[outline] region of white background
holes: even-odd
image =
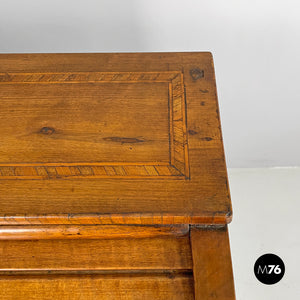
[[[227,163],[230,168],[260,168],[284,166],[300,166],[300,86],[299,82],[300,64],[300,3],[295,0],[226,0],[186,1],[172,0],[119,0],[81,0],[26,0],[0,0],[0,53],[43,52],[112,52],[163,51],[210,51],[214,54],[221,116]],[[299,278],[296,267],[299,263],[299,195],[300,170],[293,169],[230,169],[230,180],[234,213],[234,220],[230,227],[230,234],[236,283],[237,299],[248,300],[300,299],[300,292],[296,288]],[[256,258],[267,251],[280,254],[286,263],[286,275],[277,286],[263,286],[253,277],[253,266]]]
[[[300,168],[271,168],[245,169],[229,169],[229,180],[231,188],[233,211],[234,216],[233,221],[229,226],[232,258],[235,281],[237,300],[293,300],[300,299],[299,269],[300,265],[300,241],[299,237],[300,221],[299,215],[300,209],[299,201],[300,189]],[[281,257],[285,264],[285,274],[281,281],[274,285],[268,286],[261,283],[256,279],[253,270],[256,259],[266,253],[273,253]]]

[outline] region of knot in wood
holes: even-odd
[[[47,135],[50,135],[54,133],[55,131],[55,129],[51,127],[43,127],[40,131],[40,133]]]
[[[202,70],[198,68],[194,68],[190,70],[190,74],[193,79],[193,80],[197,80],[204,77],[204,70]]]

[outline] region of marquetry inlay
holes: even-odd
[[[186,112],[183,76],[182,72],[81,72],[66,73],[10,73],[0,74],[0,85],[5,84],[48,84],[89,83],[120,83],[124,82],[131,83],[168,83],[169,131],[169,162],[146,162],[140,161],[135,163],[129,162],[101,162],[101,157],[96,157],[94,162],[87,162],[77,161],[63,163],[65,162],[38,163],[34,162],[10,163],[0,162],[0,179],[40,179],[63,178],[149,178],[160,179],[158,178],[180,179],[189,179],[188,148],[186,130]],[[52,134],[52,128],[43,127],[41,132],[46,135]]]

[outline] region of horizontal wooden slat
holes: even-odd
[[[105,300],[128,299],[140,299],[173,300],[194,299],[193,290],[193,281],[191,275],[180,275],[173,277],[166,275],[123,276],[109,275],[89,275],[85,276],[38,276],[34,277],[14,276],[0,277],[0,298],[3,300],[33,300],[37,299],[50,300],[56,299],[63,300],[70,299],[74,300],[97,299]]]
[[[26,226],[0,226],[0,240],[23,240],[46,239],[84,239],[88,238],[90,239],[123,238],[128,238],[132,237],[137,238],[142,238],[160,236],[181,236],[187,234],[189,230],[189,225],[157,226],[142,226],[110,225],[105,226],[97,225],[82,225],[78,226],[74,225],[32,225],[28,225]]]
[[[85,270],[89,271],[102,270],[181,270],[192,269],[192,263],[190,246],[188,236],[179,238],[169,237],[160,238],[124,239],[88,240],[44,240],[22,241],[15,240],[7,241],[0,241],[0,271],[2,274],[6,272],[57,271],[63,272]]]

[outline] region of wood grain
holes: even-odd
[[[199,224],[228,223],[231,219],[231,206],[222,141],[212,58],[210,53],[146,53],[100,54],[0,54],[0,138],[4,142],[0,144],[0,224],[26,224],[37,221],[41,224],[69,224],[75,220],[89,224],[150,224],[195,223]]]
[[[50,300],[56,299],[65,300],[94,299],[109,300],[122,299],[126,300],[133,299],[147,299],[151,300],[155,299],[159,300],[194,299],[192,275],[184,275],[170,276],[167,274],[159,275],[130,275],[132,276],[116,275],[107,276],[101,275],[71,276],[52,276],[34,277],[14,276],[0,277],[0,298],[4,300],[21,300],[26,299],[33,300],[37,299]]]
[[[177,72],[113,72],[109,73],[89,72],[71,73],[6,73],[0,76],[2,87],[0,94],[1,121],[0,134],[10,152],[2,154],[0,165],[0,179],[34,179],[71,178],[150,178],[180,176],[188,177],[189,171],[186,135],[185,106],[182,74]],[[12,129],[10,122],[14,119],[18,119],[23,112],[24,116]],[[81,128],[89,120],[89,127],[86,133]],[[28,130],[26,125],[31,123],[35,130]],[[94,117],[89,115],[93,109]],[[156,113],[165,111],[165,115]],[[43,126],[50,122],[52,126]],[[19,109],[14,113],[16,105]],[[4,84],[14,84],[8,87]],[[155,82],[155,86],[148,85]],[[116,118],[114,111],[118,113]]]
[[[231,259],[227,226],[219,229],[213,228],[207,229],[192,227],[191,230],[191,242],[193,262],[193,268],[195,292],[195,300],[235,300],[235,297]]]
[[[192,270],[191,250],[188,236],[178,237],[174,236],[170,237],[143,238],[139,239],[133,238],[110,238],[99,240],[43,240],[19,241],[21,240],[0,241],[0,274],[23,273],[30,274],[34,272],[41,274],[57,272],[66,273],[84,271],[90,273],[93,271],[110,271],[114,272],[122,270],[127,273],[136,271],[138,270],[142,272],[154,270],[158,272],[177,270]]]
[[[222,211],[217,211],[217,212],[203,216],[196,216],[184,214],[173,213],[146,213],[142,214],[136,213],[119,214],[115,213],[109,214],[57,214],[37,215],[31,214],[21,215],[16,215],[0,214],[0,225],[17,225],[21,224],[26,225],[37,225],[46,224],[50,225],[67,224],[83,225],[90,224],[113,225],[111,224],[146,225],[153,225],[192,224],[197,224],[201,223],[208,224],[223,224],[231,221],[232,217],[230,211],[224,216]]]
[[[228,235],[226,224],[231,221],[232,213],[222,139],[212,57],[210,53],[189,53],[39,54],[0,54],[0,299],[169,299],[234,300],[234,293]]]
[[[101,225],[83,225],[79,226],[73,225],[28,225],[26,226],[0,226],[0,240],[21,240],[62,239],[92,239],[123,238],[144,238],[162,236],[175,236],[179,237],[189,233],[189,225],[157,226],[137,226],[115,225],[99,226]]]

